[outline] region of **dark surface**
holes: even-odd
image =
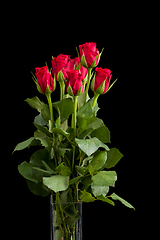
[[[116,185],[115,192],[134,206],[136,211],[129,209],[117,202],[115,208],[109,205],[98,201],[90,204],[83,203],[83,220],[84,240],[91,239],[114,239],[119,238],[128,239],[139,236],[143,234],[143,227],[148,220],[144,210],[141,190],[145,187],[144,176],[141,167],[141,161],[143,156],[142,141],[143,132],[140,114],[144,114],[141,105],[143,105],[143,98],[138,102],[139,90],[136,83],[140,80],[137,70],[137,53],[139,52],[141,43],[137,37],[140,30],[136,28],[136,23],[130,14],[118,11],[112,8],[112,14],[108,9],[108,15],[100,6],[98,17],[94,11],[87,15],[87,11],[82,10],[69,13],[64,9],[54,7],[53,11],[47,12],[45,18],[42,13],[43,9],[39,11],[29,8],[26,15],[19,13],[11,23],[8,29],[8,34],[12,34],[12,40],[8,46],[9,88],[7,95],[10,101],[10,105],[5,115],[8,120],[8,137],[5,142],[10,141],[9,148],[7,146],[7,163],[4,180],[9,182],[9,186],[5,185],[4,196],[8,209],[6,222],[9,227],[7,235],[21,239],[42,239],[49,240],[49,197],[45,198],[34,196],[28,189],[24,179],[18,173],[17,166],[23,161],[28,161],[33,149],[17,152],[12,155],[10,155],[17,143],[27,139],[32,136],[35,129],[32,123],[37,110],[30,108],[23,100],[33,97],[37,95],[45,101],[45,97],[38,93],[35,85],[31,78],[31,71],[34,71],[35,67],[43,67],[46,61],[50,68],[52,56],[56,56],[61,53],[66,54],[70,54],[72,58],[77,56],[75,47],[86,42],[96,42],[99,50],[104,49],[99,65],[101,68],[108,68],[112,70],[112,81],[118,78],[117,82],[108,94],[104,95],[99,98],[99,111],[98,116],[103,119],[106,125],[111,132],[111,142],[110,147],[116,147],[125,155],[115,168],[118,178]],[[58,100],[58,90],[52,95],[52,99]],[[50,6],[44,6],[45,9],[49,10]],[[59,24],[61,20],[64,24]],[[139,54],[138,59],[142,58]],[[90,92],[91,97],[94,94]]]

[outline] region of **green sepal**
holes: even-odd
[[[111,89],[118,79],[118,77],[109,87],[107,91],[106,92],[106,93]],[[105,94],[105,93],[104,92],[104,94]]]
[[[76,95],[74,96],[78,96],[82,94],[82,86],[83,88],[82,84],[78,91]]]
[[[95,82],[95,77],[96,73],[95,73],[93,78],[91,82],[91,86],[90,86],[92,91],[95,92],[94,90]]]
[[[36,82],[35,81],[37,88],[38,92],[41,92],[39,93],[44,94],[41,90],[41,89],[40,85]]]
[[[37,89],[41,94],[45,94],[41,91],[40,85],[37,83],[37,79],[36,76],[32,73],[34,72],[31,72],[33,81],[34,81],[37,87]]]
[[[102,84],[99,86],[95,92],[99,94],[103,94],[105,87],[105,81],[107,80],[104,80]]]
[[[62,70],[58,72],[57,77],[57,81],[60,82],[65,82],[64,74],[63,74]]]
[[[80,87],[76,95],[74,95],[72,88],[70,85],[70,83],[67,89],[68,94],[72,96],[78,96],[82,94],[82,86]]]
[[[47,82],[47,87],[46,88],[45,95],[48,95],[52,93],[56,88],[56,81],[54,81],[53,86],[53,91],[50,90],[48,83],[48,80]]]
[[[95,68],[99,63],[101,55],[104,49],[105,48],[103,48],[100,54],[98,54],[95,58],[95,59],[91,65],[90,68]],[[96,61],[99,57],[98,63],[96,65]]]
[[[72,89],[71,85],[70,87],[70,82],[69,85],[67,89],[67,93],[72,96],[74,96]]]
[[[92,91],[97,93],[98,94],[103,94],[105,86],[105,84],[106,78],[102,83],[99,87],[98,87],[96,91],[94,90],[95,88],[95,79],[96,73],[95,73],[93,78],[91,82],[91,89]]]
[[[98,62],[96,65],[96,61],[100,55],[99,53],[98,55],[96,55],[95,59],[91,65],[90,68],[94,68],[98,65],[99,61]]]
[[[84,51],[83,54],[81,58],[81,62],[82,66],[88,69],[88,66],[85,58]],[[83,51],[83,50],[82,49],[82,51]]]

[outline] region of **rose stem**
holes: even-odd
[[[91,78],[91,72],[92,68],[88,68],[88,79],[86,89],[85,102],[87,101],[87,97],[89,89],[90,82]]]
[[[65,84],[64,82],[60,82],[60,100],[63,100],[64,98]]]
[[[99,94],[95,92],[94,95],[93,103],[92,104],[92,108],[94,108],[96,103],[97,103],[97,100],[100,94]]]
[[[74,113],[72,115],[73,121],[72,121],[74,129],[74,140],[76,136],[76,118],[77,104],[77,96],[74,96]],[[73,146],[73,152],[72,167],[72,171],[74,171],[74,165],[75,151],[75,146]]]

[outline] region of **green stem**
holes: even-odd
[[[53,108],[51,98],[51,93],[47,94],[46,95],[48,101],[50,113],[51,120],[49,126],[49,131],[52,132],[52,130],[54,127],[54,121]],[[57,140],[55,135],[54,134],[53,132],[53,144],[54,142],[53,146],[54,152],[55,150]],[[56,155],[54,156],[55,162],[56,168],[57,166],[57,164]]]
[[[92,68],[88,68],[88,79],[86,88],[85,99],[85,103],[87,100],[87,98],[90,84],[91,76],[91,72]]]
[[[99,94],[95,92],[94,93],[94,97],[92,105],[93,110],[95,106],[95,105],[97,102],[97,100],[100,94]]]
[[[64,98],[65,85],[64,80],[63,82],[59,82],[60,84],[60,100],[63,100]]]
[[[50,113],[52,124],[54,127],[54,122],[53,109],[51,98],[51,93],[47,94],[46,95],[48,101]]]
[[[64,233],[66,237],[67,240],[68,238],[67,234],[68,236],[66,222],[64,216],[62,207],[60,203],[59,195],[59,191],[57,194],[56,192],[56,202],[59,204],[57,204],[59,207],[60,212],[61,216],[62,223],[64,228]],[[59,227],[60,227],[61,230],[61,223]]]
[[[77,96],[74,96],[74,113],[72,115],[72,123],[74,130],[74,140],[75,142],[76,132],[76,118],[77,104]],[[74,166],[75,152],[75,146],[73,146],[73,152],[72,167],[72,172],[74,172]]]
[[[76,137],[76,119],[77,105],[77,96],[75,96],[74,99],[74,117],[73,115],[74,119],[73,121],[74,127],[74,137]]]

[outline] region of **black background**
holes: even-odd
[[[61,53],[71,55],[71,59],[77,56],[75,47],[86,42],[96,42],[99,50],[104,49],[99,65],[99,67],[112,69],[112,82],[117,78],[119,79],[109,93],[100,97],[98,102],[100,109],[98,113],[98,117],[103,119],[106,125],[111,132],[111,144],[108,146],[117,148],[125,155],[114,169],[118,175],[118,179],[114,191],[120,196],[132,204],[136,209],[136,211],[125,207],[120,203],[116,201],[116,206],[112,206],[99,201],[87,204],[83,203],[83,224],[84,240],[89,239],[105,239],[121,237],[127,239],[143,235],[147,224],[149,215],[144,209],[143,194],[146,183],[145,183],[142,169],[143,149],[142,143],[143,139],[143,126],[141,116],[143,113],[144,100],[139,98],[140,92],[140,85],[138,88],[140,77],[139,72],[142,68],[141,63],[143,52],[143,41],[141,37],[145,26],[144,21],[138,22],[140,12],[138,10],[134,11],[133,6],[112,6],[104,9],[104,6],[98,5],[86,7],[82,5],[80,6],[61,6],[57,5],[29,6],[19,6],[21,10],[13,12],[10,23],[7,27],[6,33],[10,40],[7,44],[7,67],[10,79],[5,87],[10,104],[6,108],[5,117],[7,124],[8,133],[4,143],[9,142],[9,146],[6,151],[7,157],[7,164],[5,174],[3,181],[6,181],[5,190],[5,204],[7,201],[7,207],[6,222],[9,230],[5,235],[15,237],[18,239],[49,239],[49,198],[43,198],[33,195],[28,189],[24,179],[18,173],[17,166],[23,161],[28,161],[34,149],[29,149],[11,154],[16,144],[27,139],[32,136],[35,129],[32,123],[36,114],[36,110],[30,108],[23,100],[36,96],[45,101],[45,97],[38,92],[34,83],[31,78],[31,71],[35,72],[35,67],[43,67],[46,61],[51,68],[52,56],[56,56]],[[58,100],[59,93],[57,89],[52,95],[52,100]],[[92,91],[89,96],[93,96]]]

